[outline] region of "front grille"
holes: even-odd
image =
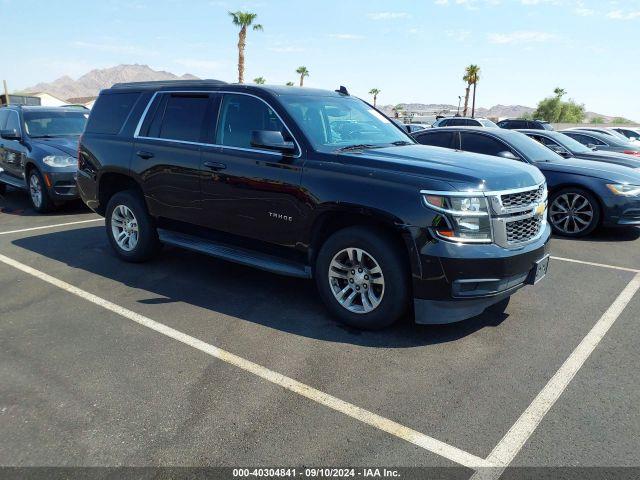
[[[544,193],[544,185],[542,185],[537,189],[523,192],[501,195],[501,201],[504,208],[524,207],[542,201]]]
[[[540,232],[542,221],[542,217],[538,216],[533,217],[506,223],[507,242],[510,244],[514,244],[526,242],[536,237]]]

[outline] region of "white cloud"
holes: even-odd
[[[373,20],[389,20],[405,18],[409,18],[410,16],[407,12],[375,12],[373,13],[367,13],[367,17]]]
[[[343,40],[360,40],[365,38],[364,36],[360,35],[344,33],[336,33],[327,35],[331,38]]]
[[[467,30],[459,29],[457,30],[449,30],[445,32],[445,33],[448,37],[460,42],[462,42],[468,39],[471,35],[471,31]]]
[[[530,31],[515,31],[517,32],[503,33],[492,33],[488,35],[489,42],[495,44],[515,44],[529,42],[541,43],[557,39],[559,37],[554,34],[546,32]]]
[[[607,13],[607,18],[617,20],[633,20],[640,17],[640,11],[631,11],[615,10]]]

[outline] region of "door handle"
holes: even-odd
[[[212,170],[222,170],[226,169],[226,164],[220,162],[204,161],[204,166]]]
[[[135,153],[137,154],[136,155],[143,159],[149,159],[154,157],[154,154],[150,152],[146,151],[139,151]]]

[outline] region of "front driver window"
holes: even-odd
[[[286,129],[276,114],[266,103],[259,99],[248,95],[225,94],[220,113],[220,121],[217,131],[216,144],[234,147],[256,149],[251,144],[252,132],[257,130],[280,131],[286,140],[291,140]]]

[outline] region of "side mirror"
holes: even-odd
[[[6,140],[21,140],[21,136],[17,130],[3,130],[1,131],[0,132],[0,137]]]
[[[593,150],[596,150],[597,148],[595,144],[591,143],[587,144],[587,147]]]
[[[252,132],[251,139],[251,145],[254,147],[277,151],[284,153],[295,153],[295,144],[291,141],[285,141],[281,131],[261,130],[257,130]]]
[[[566,158],[567,158],[572,156],[570,152],[566,149],[560,146],[556,145],[549,145],[549,148],[556,153]]]
[[[497,157],[498,156],[507,159],[516,160],[520,160],[520,157],[519,157],[511,152],[512,151],[505,151],[498,153]]]

